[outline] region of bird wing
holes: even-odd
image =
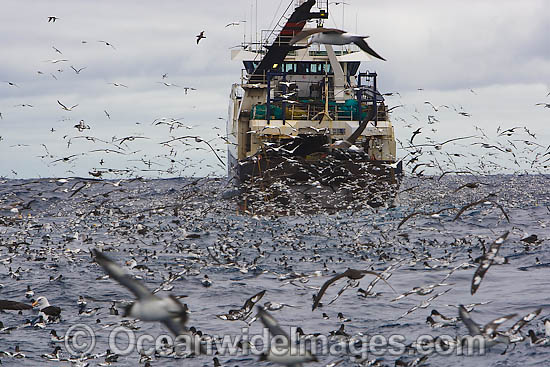
[[[62,106],[63,108],[68,110],[68,108],[64,105],[58,100],[57,99],[58,104]]]
[[[124,271],[121,267],[111,260],[109,258],[99,251],[94,249],[93,252],[96,262],[102,266],[105,271],[109,276],[117,281],[122,285],[129,289],[138,299],[156,297],[151,292],[151,291]]]
[[[0,300],[0,310],[19,310],[32,309],[33,307],[29,305],[20,302],[8,300]]]
[[[49,316],[56,316],[60,315],[61,311],[61,308],[56,306],[51,306],[51,305],[39,310],[41,311],[45,314]]]
[[[376,58],[386,61],[386,59],[381,56],[371,48],[363,38],[355,38],[353,41],[359,48],[368,54]]]
[[[461,214],[469,208],[477,205],[482,203],[486,201],[486,198],[470,203],[462,207],[452,220],[455,221],[461,216]]]
[[[478,289],[485,274],[488,270],[492,263],[492,261],[488,259],[484,256],[482,259],[480,264],[474,274],[471,285],[471,294],[473,295],[477,290]]]
[[[245,301],[244,305],[243,305],[242,309],[247,309],[249,312],[253,307],[264,295],[266,291],[267,290],[262,290]]]
[[[314,311],[317,307],[319,303],[327,288],[333,283],[347,275],[345,273],[341,273],[326,281],[321,288],[318,293],[315,297],[314,302],[312,307],[312,311]]]
[[[542,308],[540,308],[526,315],[516,322],[508,331],[508,332],[512,334],[516,334],[522,327],[531,321],[539,315],[542,310]]]
[[[491,321],[484,326],[482,330],[484,334],[491,336],[495,333],[499,325],[516,316],[518,315],[516,313],[508,315],[504,316],[503,316]]]
[[[185,326],[185,324],[188,318],[186,309],[176,297],[170,296],[171,299],[178,304],[183,311],[177,315],[168,319],[163,320],[162,322],[176,337],[184,337],[179,340],[175,339],[178,343],[185,343],[186,349],[184,350],[198,355],[198,354],[205,353],[203,346],[196,341],[194,334],[189,331]],[[181,348],[181,344],[179,345]]]
[[[469,316],[469,314],[466,310],[463,305],[459,305],[459,316],[466,326],[471,336],[481,335],[481,330],[478,324],[473,321]]]
[[[304,30],[298,33],[289,41],[289,45],[293,45],[301,40],[310,36],[317,33],[336,33],[341,34],[346,33],[345,31],[337,29],[332,28],[328,28],[318,27],[320,28],[316,28]]]
[[[261,321],[273,336],[281,336],[286,338],[288,344],[290,338],[287,333],[283,330],[275,319],[266,311],[262,307],[258,306],[258,315]]]

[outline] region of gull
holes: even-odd
[[[363,51],[372,56],[385,61],[385,59],[373,50],[369,46],[364,39],[369,36],[362,36],[350,34],[345,31],[337,29],[320,27],[318,28],[310,29],[300,32],[290,40],[289,44],[292,45],[307,37],[311,36],[311,39],[305,47],[307,47],[313,43],[337,45],[343,45],[353,43],[357,45]]]
[[[172,86],[176,87],[180,87],[180,86],[175,84],[164,82],[156,82],[162,84],[168,87]]]
[[[428,147],[433,146],[435,149],[440,150],[442,149],[442,146],[446,144],[454,141],[466,139],[474,138],[477,136],[467,136],[463,137],[459,137],[450,139],[445,141],[441,143],[429,144],[417,144],[413,146],[407,147],[410,148],[415,147],[413,148],[422,147]],[[473,143],[476,144],[480,144],[478,143]],[[417,131],[421,129],[419,127],[419,129]]]
[[[414,131],[410,139],[410,141],[411,145],[412,145],[414,137],[419,134],[421,133],[421,128],[418,128],[418,129]]]
[[[133,141],[136,139],[150,139],[150,138],[142,136],[126,136],[128,137],[121,138],[117,140],[114,140],[114,142],[119,142],[117,143],[122,144],[126,141]]]
[[[53,22],[53,23],[57,20],[61,18],[59,18],[54,16],[49,16],[48,18],[48,22]]]
[[[243,20],[239,21],[233,22],[227,24],[226,26],[225,24],[225,28],[229,27],[230,26],[237,26],[241,24],[241,23],[245,23],[246,21],[247,20]]]
[[[62,52],[54,46],[51,47],[56,51],[54,52],[56,52],[60,54],[62,54]]]
[[[49,62],[54,63],[65,62],[69,60],[66,59],[52,59],[48,60],[45,60],[45,62]]]
[[[195,91],[196,89],[197,88],[189,87],[183,87],[185,94],[187,94],[189,90]]]
[[[404,106],[402,103],[401,105],[397,105],[392,107],[386,110],[388,111],[385,112],[390,112],[394,109],[402,107],[404,107]]]
[[[381,275],[375,272],[366,270],[360,270],[348,268],[345,272],[336,275],[330,279],[325,282],[317,294],[314,298],[314,302],[312,308],[313,312],[318,306],[322,297],[330,285],[340,279],[346,277],[351,280],[358,280],[363,278],[367,274],[374,275],[383,280],[389,285],[386,280],[381,277]]]
[[[84,121],[85,120],[80,120],[78,124],[74,125],[74,129],[75,128],[80,132],[84,131],[82,130],[90,129],[90,126],[85,124]]]
[[[438,112],[438,108],[435,107],[431,102],[427,101],[425,101],[424,104],[427,104],[431,106],[435,112]]]
[[[138,299],[126,308],[126,315],[147,322],[153,322],[158,321],[163,323],[176,337],[181,335],[192,336],[185,326],[187,319],[187,309],[175,296],[159,297],[153,294],[149,289],[125,272],[121,267],[111,260],[100,251],[92,249],[95,260],[111,278],[115,280],[132,292]],[[196,343],[192,350],[196,352]]]
[[[68,111],[73,111],[71,110],[79,105],[77,104],[70,107],[67,107],[58,100],[57,99],[58,104],[63,108],[61,109]]]
[[[264,309],[258,306],[258,316],[271,335],[273,336],[273,341],[277,340],[277,342],[272,345],[267,353],[263,353],[260,357],[260,361],[268,361],[282,365],[298,367],[303,363],[312,362],[316,362],[317,358],[309,352],[299,346],[300,345],[291,344],[291,339],[287,333],[283,330],[275,319]]]
[[[544,108],[550,108],[550,103],[536,103],[538,104],[534,104],[538,106],[539,105],[544,106]]]
[[[195,37],[197,38],[196,42],[198,45],[201,39],[206,38],[206,36],[204,36],[204,32],[206,31],[202,31]]]
[[[475,271],[471,286],[471,293],[472,295],[476,292],[479,287],[484,276],[490,267],[494,262],[500,262],[500,260],[497,256],[499,250],[502,244],[506,239],[509,233],[510,232],[506,232],[494,241],[487,252],[482,256],[478,269]]]
[[[70,67],[74,70],[76,74],[78,74],[83,70],[87,68],[85,67],[83,67],[79,69],[74,68],[72,65]]]
[[[108,118],[109,119],[111,119],[110,115],[105,109],[104,112]]]
[[[111,84],[115,86],[116,87],[123,87],[127,88],[129,87],[123,84],[112,82],[111,83],[107,83],[107,84]]]
[[[112,44],[106,41],[101,40],[97,41],[103,43],[107,46],[109,46],[113,48],[113,49],[117,49]]]

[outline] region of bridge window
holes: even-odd
[[[296,73],[297,70],[296,63],[285,63],[283,67],[283,71],[286,72],[292,73]]]

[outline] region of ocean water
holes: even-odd
[[[448,175],[441,177],[404,178],[397,199],[389,206],[373,209],[368,207],[335,213],[313,213],[284,216],[252,215],[238,212],[236,202],[220,198],[227,188],[224,180],[190,179],[99,181],[74,179],[2,180],[0,188],[0,299],[29,303],[41,295],[62,309],[60,321],[31,325],[26,320],[37,319],[38,309],[0,312],[0,322],[14,330],[0,332],[0,360],[4,366],[68,365],[102,365],[107,348],[126,349],[130,335],[146,347],[169,330],[157,322],[126,322],[133,319],[123,317],[124,306],[135,297],[116,281],[104,278],[104,270],[94,262],[89,250],[98,248],[152,290],[162,285],[171,273],[180,275],[157,294],[181,296],[180,301],[189,307],[187,326],[213,337],[249,338],[263,334],[262,323],[254,319],[255,307],[247,321],[228,321],[216,316],[241,308],[250,297],[266,290],[258,305],[268,302],[290,305],[270,313],[289,334],[293,326],[325,339],[330,350],[317,352],[318,361],[306,364],[324,366],[338,361],[339,366],[371,365],[480,366],[548,366],[550,347],[530,345],[529,338],[509,345],[498,344],[480,354],[430,353],[421,363],[416,360],[423,355],[412,349],[394,350],[385,345],[377,349],[367,344],[373,340],[399,340],[403,346],[415,342],[418,337],[463,336],[469,332],[460,320],[449,326],[433,328],[426,321],[433,309],[448,317],[458,317],[457,305],[479,303],[469,315],[481,326],[501,316],[515,314],[497,328],[503,332],[525,315],[542,307],[539,315],[520,329],[524,336],[530,328],[538,334],[544,331],[543,321],[550,313],[550,229],[550,175],[512,175],[490,176]],[[110,364],[118,366],[167,365],[213,366],[215,356],[223,366],[247,366],[272,365],[253,354],[236,351],[190,357],[153,355],[148,362],[130,342],[130,347]],[[369,270],[382,274],[389,284],[379,280],[366,298],[363,292],[376,277],[369,274],[349,285],[346,277],[329,286],[321,300],[323,305],[312,312],[313,297],[325,281],[349,268]],[[510,233],[498,252],[508,261],[490,266],[475,295],[471,295],[471,282],[484,249],[506,232]],[[95,334],[95,341],[81,333],[66,342],[51,342],[51,329],[61,336],[78,330]],[[411,289],[435,285],[427,295],[413,294],[391,301]],[[40,356],[52,352],[57,345],[61,348],[60,360],[50,360]],[[416,211],[430,213],[446,209],[437,215],[416,215],[401,224],[404,218]],[[81,313],[77,302],[80,296],[88,302]],[[477,188],[457,188],[471,182],[480,182]],[[538,237],[532,244],[521,240],[532,234]],[[17,345],[25,358],[11,356]],[[455,218],[461,207],[479,201]],[[35,292],[31,298],[24,296],[28,285]],[[333,302],[329,304],[346,284],[348,288]],[[112,301],[120,315],[111,314]],[[121,325],[131,325],[134,330],[120,329]],[[212,285],[204,286],[206,274]],[[338,319],[340,311],[347,320]]]

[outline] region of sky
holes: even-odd
[[[0,18],[0,47],[2,54],[0,75],[0,177],[21,178],[78,176],[91,177],[90,173],[104,172],[105,179],[127,174],[150,177],[225,175],[226,169],[203,140],[207,140],[224,162],[226,147],[223,140],[231,85],[240,79],[242,64],[230,59],[230,48],[255,37],[277,21],[291,0],[248,0],[214,1],[165,0],[161,1],[3,0]],[[392,119],[398,141],[406,146],[413,131],[420,127],[423,132],[415,137],[415,144],[445,141],[454,137],[475,135],[479,137],[447,144],[435,159],[455,168],[476,164],[485,159],[496,162],[491,173],[532,171],[549,173],[540,160],[550,142],[549,121],[550,109],[536,103],[550,103],[550,22],[550,2],[543,0],[388,1],[346,0],[344,4],[329,4],[330,17],[324,25],[367,36],[369,45],[386,59],[362,63],[361,70],[377,71],[380,92],[399,92],[386,98],[389,107],[404,105],[393,110]],[[514,144],[515,155],[493,148],[483,148],[482,141],[489,145]],[[171,131],[166,124],[154,124],[176,118],[185,125]],[[501,131],[519,126],[511,136],[498,136]],[[160,143],[182,136],[190,136],[168,146]],[[124,148],[124,154],[114,152],[113,139]],[[451,162],[445,152],[464,152]],[[204,29],[206,37],[196,44],[196,35]],[[397,158],[406,158],[408,152],[400,148]],[[82,119],[85,130],[74,128]],[[226,27],[231,21],[241,24]],[[60,18],[49,22],[51,15]],[[64,110],[58,101],[71,110]]]

